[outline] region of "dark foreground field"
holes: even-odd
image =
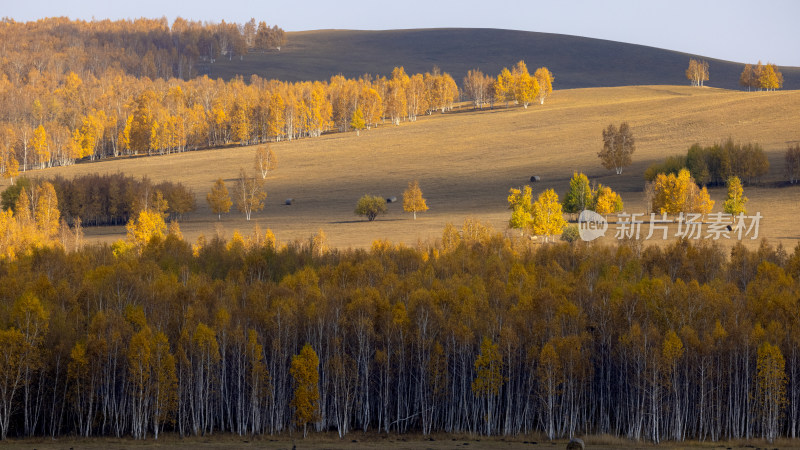
[[[352,448],[400,450],[440,450],[463,449],[512,450],[564,449],[569,441],[562,439],[551,441],[541,436],[495,437],[482,437],[461,435],[435,434],[431,437],[419,435],[393,435],[353,433],[340,440],[335,433],[321,435],[315,434],[305,439],[284,435],[249,438],[233,435],[216,435],[208,437],[180,438],[176,436],[166,435],[154,440],[137,441],[130,439],[97,438],[81,439],[64,438],[56,440],[39,439],[11,440],[0,443],[0,448],[15,449],[87,449],[151,449],[208,450],[246,448],[285,449],[348,449]],[[603,436],[589,436],[584,438],[587,449],[643,449],[662,450],[685,449],[720,449],[729,450],[752,449],[800,449],[800,440],[780,440],[770,444],[763,440],[707,442],[687,441],[678,444],[671,442],[656,444]]]

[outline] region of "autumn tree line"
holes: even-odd
[[[124,225],[142,209],[154,209],[164,214],[167,221],[178,220],[196,208],[194,193],[181,183],[166,181],[155,183],[146,177],[141,179],[117,173],[104,175],[96,174],[83,175],[68,179],[58,176],[46,181],[53,186],[61,216],[70,227],[79,221],[83,226]],[[2,193],[2,208],[18,214],[16,205],[23,190],[27,195],[38,190],[45,181],[23,177],[19,179]]]
[[[194,245],[183,240],[176,228],[126,252],[104,244],[67,251],[59,244],[39,245],[0,264],[0,436],[112,436],[155,437],[164,432],[190,435],[336,431],[341,436],[357,432],[459,432],[507,435],[541,432],[551,438],[597,433],[647,440],[722,439],[796,437],[800,426],[800,304],[800,247],[791,252],[765,244],[751,251],[739,244],[728,252],[712,243],[681,240],[665,246],[570,244],[531,245],[525,240],[510,240],[471,219],[459,228],[449,224],[436,245],[411,247],[376,241],[369,250],[327,250],[322,232],[306,241],[279,243],[269,231],[200,238]]]
[[[25,77],[14,79],[0,75],[0,173],[12,179],[28,169],[72,164],[77,160],[133,155],[150,155],[229,145],[243,145],[320,136],[323,132],[370,128],[378,124],[414,121],[419,115],[449,111],[460,97],[460,91],[453,77],[434,68],[430,73],[409,75],[400,67],[394,69],[390,78],[365,75],[358,79],[348,79],[338,74],[326,82],[307,82],[289,83],[252,77],[247,84],[240,77],[228,82],[201,77],[190,80],[138,78],[111,68],[98,75],[81,75],[75,72],[44,73],[34,68]],[[534,75],[529,74],[523,61],[510,72],[506,68],[496,80],[475,70],[464,80],[468,95],[482,99],[526,106],[533,100],[543,102],[552,90],[553,75],[545,68],[538,69]]]
[[[449,111],[462,93],[453,77],[436,69],[424,74],[406,74],[402,67],[395,68],[390,77],[365,75],[356,80],[337,75],[328,81],[290,83],[258,78],[223,80],[197,76],[196,67],[222,56],[241,57],[244,53],[278,48],[286,42],[283,30],[252,19],[245,24],[192,22],[177,18],[170,27],[166,19],[123,21],[71,21],[64,17],[21,23],[8,19],[0,20],[0,38],[6,48],[0,60],[0,174],[11,180],[30,169],[73,164],[76,160],[123,156],[160,154],[231,145],[243,145],[318,136],[325,132],[368,129],[378,124],[417,120],[418,115]],[[495,79],[475,69],[464,80],[464,94],[479,106],[496,101],[526,106],[534,99],[542,103],[552,90],[553,75],[544,67],[530,75],[523,61],[510,71],[506,69]]]
[[[768,173],[770,165],[767,156],[759,143],[745,143],[735,142],[731,137],[719,143],[705,146],[698,143],[694,144],[688,149],[685,157],[681,155],[667,157],[663,162],[651,165],[645,172],[644,176],[647,181],[653,181],[658,174],[676,174],[683,168],[688,169],[696,182],[702,186],[711,185],[723,185],[730,177],[735,176],[748,183],[755,182]],[[791,179],[792,173],[797,171],[793,156],[796,152],[790,144],[786,150],[787,176]]]
[[[108,70],[119,71],[138,78],[191,79],[202,73],[199,65],[211,63],[218,58],[242,58],[249,52],[260,52],[278,49],[287,42],[285,33],[281,28],[251,19],[243,24],[221,22],[215,23],[188,20],[177,17],[170,26],[166,18],[155,19],[141,18],[130,20],[73,20],[63,17],[55,17],[20,23],[6,17],[0,21],[0,40],[7,45],[0,59],[0,74],[4,73],[13,84],[17,85],[32,77],[32,71],[40,76],[56,76],[70,72],[98,77]]]

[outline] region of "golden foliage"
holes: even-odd
[[[498,395],[505,380],[502,374],[502,369],[503,365],[501,355],[498,348],[498,344],[492,342],[488,337],[484,337],[481,343],[480,352],[474,363],[476,375],[472,382],[472,392],[479,397],[494,396]]]
[[[727,197],[723,207],[724,212],[733,215],[746,214],[746,210],[745,206],[748,200],[744,195],[741,181],[737,176],[731,176],[727,182]]]
[[[319,359],[316,353],[310,345],[306,343],[298,355],[293,356],[291,362],[290,373],[294,381],[294,393],[290,405],[294,410],[294,414],[296,425],[303,426],[304,432],[304,438],[307,433],[307,424],[318,420],[320,415],[319,406]]]
[[[658,174],[652,185],[652,211],[661,214],[697,213],[706,214],[710,212],[714,204],[705,187],[699,189],[687,169],[681,169],[678,174]]]
[[[421,189],[417,180],[412,181],[414,182],[409,182],[407,188],[403,193],[403,207],[404,211],[413,213],[414,221],[416,218],[416,212],[423,212],[428,210],[425,199],[423,198]]]
[[[553,189],[547,189],[539,195],[537,201],[533,203],[531,217],[532,215],[531,228],[534,234],[539,235],[544,235],[546,238],[552,235],[559,234],[567,224],[563,217],[561,204],[559,203],[558,196]]]
[[[127,234],[127,241],[136,248],[140,250],[153,239],[163,240],[167,227],[162,214],[150,209],[141,211],[135,219],[131,219],[126,226]]]

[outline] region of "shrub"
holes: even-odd
[[[580,235],[579,230],[577,225],[570,225],[565,227],[561,235],[560,240],[572,243],[580,239]]]
[[[387,212],[386,200],[382,197],[369,195],[365,195],[359,199],[355,209],[355,214],[363,216],[366,216],[369,221],[374,221],[377,216]]]

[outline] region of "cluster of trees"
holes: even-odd
[[[277,157],[269,145],[262,145],[256,148],[254,160],[255,175],[249,175],[242,167],[232,190],[233,200],[223,179],[219,178],[208,193],[206,199],[212,211],[217,214],[220,220],[223,213],[227,214],[234,203],[239,211],[245,214],[246,220],[250,220],[253,212],[261,211],[264,207],[264,201],[268,195],[265,189],[265,180],[269,172],[276,170],[278,163]]]
[[[520,60],[510,71],[504,67],[493,83],[487,83],[478,70],[469,71],[464,80],[465,91],[469,93],[474,100],[476,107],[482,107],[483,103],[482,99],[490,97],[499,102],[513,102],[527,108],[532,101],[539,101],[541,105],[552,91],[553,76],[545,66],[536,70],[534,76],[530,74],[524,61]]]
[[[141,210],[155,208],[169,220],[178,220],[185,214],[195,210],[196,205],[194,193],[181,183],[166,181],[154,183],[147,177],[141,179],[117,173],[104,175],[94,174],[77,176],[71,179],[58,176],[46,182],[21,177],[2,193],[2,208],[16,210],[16,205],[23,190],[29,192],[38,190],[40,186],[47,184],[52,186],[56,194],[61,215],[70,226],[79,222],[86,226],[113,225],[125,224]]]
[[[706,187],[699,188],[689,171],[683,168],[677,174],[658,174],[654,181],[647,183],[645,191],[651,211],[655,213],[672,215],[693,213],[706,214],[710,213],[714,204],[707,191]]]
[[[686,78],[690,81],[692,86],[703,86],[705,81],[708,81],[709,77],[708,64],[706,61],[698,61],[694,59],[690,59],[689,65],[686,71]]]
[[[629,125],[627,122],[622,122],[618,128],[612,124],[602,131],[603,149],[597,153],[604,168],[611,170],[615,170],[616,174],[620,175],[625,167],[631,164],[632,160],[632,155],[635,150],[635,140]]]
[[[546,243],[550,236],[560,234],[567,224],[563,217],[562,206],[554,189],[548,189],[540,193],[539,197],[534,201],[531,187],[527,185],[521,189],[511,188],[509,192],[508,201],[509,207],[512,211],[508,226],[513,229],[520,229],[523,233],[526,230],[537,236],[544,236]]]
[[[749,183],[757,180],[768,173],[770,164],[762,147],[756,143],[739,143],[730,138],[720,144],[718,143],[704,147],[699,144],[694,144],[688,149],[686,157],[680,156],[673,156],[666,158],[664,162],[652,165],[645,172],[645,180],[652,181],[660,174],[676,174],[683,168],[688,169],[695,181],[701,185],[724,185],[729,178],[734,176]],[[791,151],[791,145],[787,151],[787,159]]]
[[[236,207],[241,212],[245,214],[246,220],[250,220],[253,212],[261,211],[264,207],[264,201],[268,194],[264,188],[265,186],[264,177],[260,178],[255,175],[250,175],[241,167],[239,176],[235,181],[232,194],[234,200],[231,199],[231,195],[223,179],[219,178],[212,187],[207,195],[206,199],[212,211],[218,215],[218,219],[221,219],[221,214],[228,213],[235,200]]]
[[[60,17],[20,23],[7,18],[0,21],[0,40],[6,44],[6,49],[0,57],[0,79],[3,75],[16,85],[21,79],[35,84],[33,77],[59,75],[71,71],[82,75],[99,77],[108,70],[117,70],[139,78],[178,78],[187,79],[197,76],[200,63],[211,63],[220,57],[243,57],[249,51],[264,51],[281,47],[286,41],[285,32],[280,28],[252,19],[244,24],[199,22],[176,18],[170,27],[167,19],[103,20],[83,21]]]
[[[21,188],[15,199],[13,208],[4,208],[0,213],[0,259],[14,260],[18,255],[30,254],[31,250],[45,246],[59,245],[63,248],[75,249],[82,245],[82,232],[80,220],[75,223],[72,230],[61,217],[58,198],[53,184],[45,182],[32,186],[28,184]]]
[[[412,248],[376,241],[371,249],[322,251],[319,238],[282,245],[260,230],[247,237],[201,239],[193,246],[172,232],[151,240],[138,252],[115,253],[111,247],[96,245],[72,252],[46,246],[0,264],[0,436],[114,436],[155,437],[166,431],[185,435],[227,432],[247,435],[302,429],[319,431],[444,432],[513,435],[540,431],[552,438],[595,433],[652,441],[795,437],[800,429],[800,318],[790,313],[800,307],[800,249],[734,247],[728,256],[712,243],[675,242],[667,246],[564,244],[534,246],[506,239],[472,220],[460,230],[449,224],[439,246]]]
[[[594,187],[591,186],[588,178],[585,174],[575,172],[571,180],[567,193],[565,194],[563,208],[565,213],[577,214],[585,210],[591,210],[603,215],[611,214],[622,211],[624,206],[621,196],[609,187],[599,184]]]
[[[749,90],[768,90],[766,91],[781,89],[783,85],[784,78],[778,67],[770,63],[763,65],[760,60],[755,67],[750,64],[746,64],[740,76],[739,84],[745,87]]]
[[[366,194],[359,199],[354,210],[355,214],[366,217],[370,221],[374,221],[379,214],[384,214],[388,211],[387,204],[393,201],[392,199],[384,199],[383,197]],[[409,212],[413,214],[413,219],[416,220],[418,212],[424,212],[429,209],[418,182],[418,180],[409,181],[407,189],[403,193],[403,198],[402,202],[404,211]]]

